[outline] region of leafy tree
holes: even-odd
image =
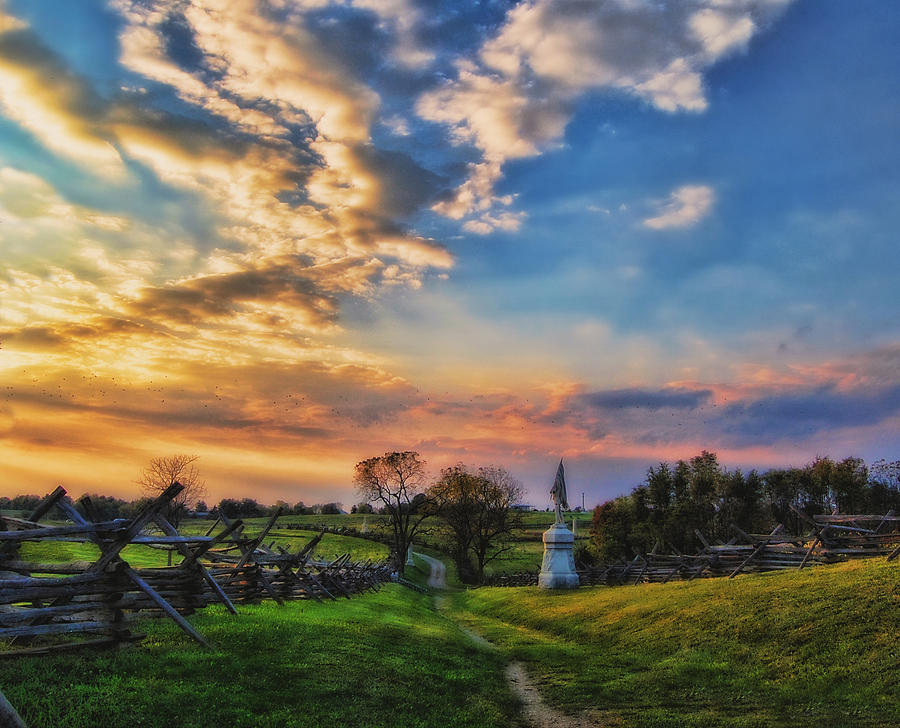
[[[0,499],[0,509],[5,510],[21,511],[26,515],[35,510],[43,497],[36,495],[17,495],[12,498],[5,497]]]
[[[521,485],[508,471],[498,466],[483,467],[473,474],[463,463],[442,471],[440,480],[428,491],[439,513],[448,524],[453,535],[453,554],[461,580],[482,582],[486,565],[510,548],[505,542],[519,522],[518,514],[510,508],[522,495]]]
[[[835,506],[843,513],[859,513],[865,510],[867,505],[868,473],[868,469],[863,460],[855,457],[849,457],[837,463],[833,463],[829,475],[828,489]]]
[[[629,539],[633,525],[633,520],[631,516],[631,498],[627,496],[622,496],[594,507],[590,532],[592,545],[600,562],[612,562],[622,558],[630,558],[629,545]]]
[[[886,513],[890,510],[900,511],[900,461],[888,462],[884,458],[873,463],[869,471],[870,479],[868,496],[870,504],[868,510],[874,513]]]
[[[199,456],[183,454],[152,458],[149,464],[143,470],[137,482],[146,496],[152,498],[161,494],[172,484],[176,482],[183,486],[183,490],[170,502],[167,517],[176,527],[187,508],[206,495],[206,486],[196,465]]]
[[[242,517],[257,517],[264,516],[267,510],[254,499],[247,497],[241,500],[239,508],[239,515]]]
[[[229,519],[233,519],[239,517],[240,507],[240,501],[229,498],[225,498],[220,501],[216,507],[216,509],[220,515]]]
[[[266,509],[258,503],[255,499],[249,498],[245,498],[241,500],[227,498],[221,500],[217,507],[219,513],[229,519],[239,518],[256,517],[262,516],[266,514]]]
[[[367,503],[380,503],[383,511],[389,518],[392,534],[392,544],[398,559],[400,572],[403,574],[407,549],[425,519],[433,513],[425,493],[425,463],[416,451],[390,452],[358,462],[355,467],[354,479],[359,493]]]
[[[727,541],[731,536],[731,525],[734,524],[746,532],[772,530],[763,524],[764,512],[762,505],[762,480],[755,470],[745,476],[739,469],[733,472],[722,472],[717,482],[715,511],[707,535],[715,541]]]

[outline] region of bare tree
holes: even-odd
[[[206,485],[195,465],[200,456],[183,454],[152,458],[143,470],[137,482],[146,496],[155,497],[167,489],[172,483],[177,482],[184,488],[171,503],[166,517],[176,526],[189,506],[206,496]]]
[[[442,471],[440,480],[431,488],[430,494],[438,512],[450,527],[454,539],[453,553],[461,578],[466,581],[483,580],[486,565],[512,547],[507,539],[518,525],[518,515],[511,507],[522,495],[521,485],[507,470],[498,466],[481,467],[473,474],[464,463]]]
[[[419,454],[413,451],[387,453],[356,463],[354,478],[358,491],[367,503],[380,503],[390,519],[394,549],[398,557],[400,573],[404,572],[406,552],[421,524],[432,513],[425,492],[425,462],[421,460]]]

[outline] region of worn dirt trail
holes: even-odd
[[[430,572],[427,583],[428,588],[446,589],[446,567],[440,560],[421,553],[416,553],[417,556],[429,564]]]
[[[568,715],[546,704],[543,700],[535,681],[530,678],[523,663],[516,661],[508,663],[505,673],[506,680],[512,691],[522,701],[524,721],[533,728],[601,728],[610,724],[603,720],[583,714],[579,715]],[[434,588],[446,588],[446,567],[440,560],[417,552],[417,555],[429,564],[431,571],[427,584]],[[457,626],[474,642],[489,649],[496,650],[497,646],[475,632],[461,625]],[[438,595],[435,599],[435,604],[441,611],[445,609],[445,597]]]
[[[584,714],[580,715],[572,715],[564,713],[546,704],[543,700],[536,684],[528,675],[523,663],[514,661],[507,666],[505,674],[508,684],[523,703],[523,715],[527,723],[534,728],[600,728],[609,724],[601,720]]]

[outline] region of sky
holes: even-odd
[[[726,466],[744,469],[802,465],[816,456],[900,459],[900,204],[900,4],[878,0],[480,0],[0,0],[0,494],[45,493],[60,483],[70,491],[137,497],[139,471],[154,456],[197,454],[212,502],[224,497],[354,504],[353,469],[357,461],[393,450],[418,450],[433,473],[456,462],[503,465],[522,481],[528,502],[546,508],[559,457],[565,458],[571,503],[590,506],[638,485],[649,466],[712,450]]]

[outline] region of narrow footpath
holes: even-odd
[[[420,553],[414,554],[429,565],[430,571],[427,583],[427,587],[438,589],[446,589],[446,568],[442,561],[436,558]]]
[[[535,681],[530,678],[523,663],[513,660],[507,666],[505,673],[506,680],[513,693],[521,700],[523,707],[523,716],[526,723],[533,728],[602,728],[604,723],[584,715],[576,716],[566,714],[546,704],[543,700]],[[428,587],[438,589],[446,589],[446,567],[439,559],[420,553],[414,553],[429,565],[430,571],[427,583]],[[458,625],[463,632],[475,643],[492,650],[498,650],[497,646],[475,632],[462,626]],[[436,595],[435,604],[441,611],[445,609],[444,597]]]

